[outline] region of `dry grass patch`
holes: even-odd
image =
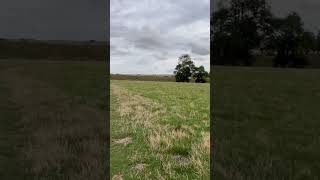
[[[123,175],[114,175],[112,178],[112,180],[123,180]]]
[[[147,164],[138,164],[134,166],[134,170],[138,171],[136,172],[140,172],[144,171],[147,166]]]
[[[206,132],[208,133],[203,133],[202,136],[201,140],[198,144],[194,144],[192,147],[192,150],[190,159],[192,163],[195,167],[198,173],[201,174],[208,173],[209,164],[209,160],[206,158],[209,154],[210,156],[210,133]]]
[[[132,143],[132,138],[131,137],[128,137],[121,139],[113,141],[117,144],[120,144],[126,146],[127,146],[127,145]]]

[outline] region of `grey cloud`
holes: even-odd
[[[154,57],[159,60],[164,60],[168,58],[168,53],[166,52],[160,52],[162,53],[158,53],[154,54]]]
[[[209,47],[205,47],[198,44],[192,43],[191,46],[191,52],[195,54],[202,55],[206,55],[210,54]]]
[[[115,56],[120,55],[126,55],[130,54],[130,51],[117,48],[118,47],[111,47],[110,50],[111,50],[111,54],[112,56],[115,55]]]
[[[155,60],[153,56],[144,56],[146,57],[142,57],[142,58],[138,60],[136,64],[138,65],[142,65],[146,67],[146,66],[151,65],[153,64],[153,60]]]
[[[158,32],[152,29],[147,26],[144,26],[141,31],[137,33],[131,38],[136,46],[139,48],[146,49],[156,49],[163,48],[165,45],[165,40],[161,38],[161,33]]]
[[[273,0],[271,1],[273,12],[278,15],[283,16],[289,13],[290,12],[295,11],[299,13],[302,18],[304,22],[305,27],[309,30],[314,31],[320,30],[320,22],[318,21],[318,17],[320,17],[320,10],[319,12],[320,6],[320,1],[318,0],[302,0],[304,1],[298,0],[294,0],[288,1],[290,0],[285,0],[279,1]]]

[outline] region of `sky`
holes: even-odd
[[[109,39],[108,35],[109,33],[109,4],[107,0],[1,0],[0,13],[0,21],[1,25],[0,32],[0,38],[8,38],[13,39],[26,38],[30,38],[46,40],[94,40],[105,41]]]
[[[210,13],[210,0],[144,0],[135,1],[129,0],[111,0],[110,5],[110,34],[111,54],[110,59],[111,73],[128,74],[172,74],[176,65],[177,65],[179,56],[186,53],[190,55],[196,66],[203,65],[208,72],[210,65],[210,21],[209,17]]]
[[[295,11],[299,13],[304,22],[305,28],[311,31],[317,32],[320,28],[320,23],[319,19],[320,15],[320,1],[318,0],[271,0],[272,10],[276,15],[280,16],[284,16],[291,12],[291,11]]]

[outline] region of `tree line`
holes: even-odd
[[[100,61],[105,61],[109,54],[109,45],[105,42],[86,41],[82,42],[62,41],[55,42],[53,41],[21,39],[14,40],[8,39],[0,39],[0,58],[5,59],[25,59],[36,60],[34,59],[43,60],[73,60],[77,61],[81,60]]]
[[[265,0],[231,0],[227,3],[220,1],[218,10],[211,13],[211,55],[213,60],[210,64],[221,65],[241,65],[250,66],[256,61],[255,54],[257,53],[274,56],[273,61],[273,66],[278,67],[304,67],[309,64],[307,58],[310,53],[315,53],[319,54],[320,50],[320,31],[316,34],[305,29],[301,18],[298,13],[292,12],[284,17],[276,17],[271,11],[270,4]]]

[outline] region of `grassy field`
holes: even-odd
[[[25,175],[23,171],[24,156],[20,152],[24,150],[21,148],[24,144],[24,139],[23,134],[25,133],[22,128],[20,118],[21,118],[19,113],[17,113],[18,109],[16,105],[9,97],[9,91],[5,84],[1,80],[0,83],[0,127],[0,179],[9,179],[16,180],[23,179]],[[0,66],[0,71],[3,70],[4,66]],[[17,156],[18,153],[21,156]]]
[[[106,157],[107,153],[106,148],[107,144],[106,113],[107,98],[106,63],[100,62],[94,62],[34,61],[24,61],[0,60],[0,67],[0,135],[0,179],[60,179],[64,180],[95,179],[102,179],[106,177],[107,164]]]
[[[270,56],[263,55],[259,56],[256,56],[255,59],[255,63],[254,61],[253,66],[258,67],[271,67],[273,66],[273,62],[274,56]],[[306,68],[320,68],[320,55],[318,54],[310,54],[306,57],[306,61],[308,62],[308,66],[307,64]]]
[[[111,176],[116,179],[209,179],[210,127],[210,99],[209,84],[179,83],[172,82],[138,81],[112,80],[111,83],[111,168]]]
[[[107,97],[106,80],[106,64],[102,62],[24,61],[0,61],[0,179],[67,179],[103,179],[108,163],[105,159],[107,143],[106,118]],[[320,151],[320,115],[319,111],[320,103],[320,69],[294,69],[223,67],[213,67],[213,99],[212,110],[215,114],[214,125],[214,132],[211,136],[215,142],[214,156],[216,167],[216,179],[259,180],[282,179],[320,179]],[[111,176],[115,179],[169,179],[209,179],[209,134],[210,84],[140,81],[111,80]]]
[[[228,67],[213,67],[214,91],[212,109],[215,115],[215,133],[211,136],[215,141],[215,154],[216,172],[215,177],[220,180],[227,179],[247,180],[252,179],[266,180],[275,179],[320,179],[320,138],[320,115],[319,111],[320,103],[320,85],[319,80],[320,74],[320,70],[314,69],[284,69],[262,68]]]

